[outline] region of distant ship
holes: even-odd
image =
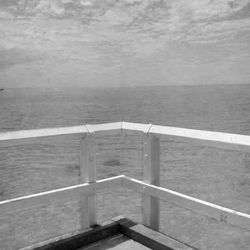
[[[0,88],[0,91],[4,91],[4,89],[2,88]]]

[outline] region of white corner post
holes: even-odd
[[[80,151],[80,183],[92,183],[96,182],[96,157],[95,142],[94,133],[87,133],[81,138]],[[81,228],[84,229],[88,228],[88,227],[96,225],[97,222],[96,217],[96,198],[95,189],[94,191],[86,196],[81,196],[80,204],[81,222]]]
[[[152,134],[148,133],[144,133],[143,138],[143,162],[142,160],[143,168],[143,182],[148,184],[152,184],[158,186],[160,185],[160,141],[157,137]],[[150,227],[154,230],[159,230],[159,220],[160,214],[159,203],[159,199],[142,193],[142,223],[146,226]]]

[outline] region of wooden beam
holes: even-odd
[[[107,221],[109,222],[105,222],[105,224],[96,226],[96,227],[86,230],[82,232],[75,232],[75,234],[67,235],[60,236],[49,240],[44,242],[41,242],[37,244],[27,247],[20,249],[21,250],[73,250],[77,249],[88,248],[87,245],[94,243],[98,243],[97,242],[112,236],[116,235],[120,232],[118,223],[111,221]]]
[[[75,134],[92,132],[99,133],[111,133],[123,131],[130,131],[146,133],[147,132],[157,135],[164,135],[185,138],[201,144],[215,147],[250,152],[250,135],[245,135],[226,133],[199,130],[165,126],[146,124],[123,122],[118,122],[116,123],[110,123],[78,126],[70,127],[52,128],[32,130],[25,130],[9,132],[4,132],[0,133],[0,141],[6,141],[30,139],[34,139],[40,137],[57,136]]]
[[[122,129],[122,131],[131,131],[138,132],[147,133],[152,125],[153,124],[144,124],[136,123],[123,122],[121,123]]]
[[[96,191],[100,191],[106,188],[111,188],[115,185],[121,185],[121,178],[125,176],[121,175],[119,176],[113,177],[101,180],[99,180],[94,183],[86,183],[72,186],[44,192],[39,193],[21,197],[3,201],[0,201],[0,214],[8,213],[12,213],[17,211],[29,209],[31,208],[49,204],[58,201],[64,200],[66,201],[78,198],[83,195],[87,195],[92,194]]]
[[[197,248],[195,248],[181,242],[173,238],[163,234],[144,226],[140,224],[138,224],[128,219],[120,217],[112,219],[112,220],[119,223],[121,233],[134,240],[146,246],[150,249],[163,250],[185,250],[193,250]]]
[[[85,126],[75,126],[74,127],[70,127],[50,128],[43,129],[29,130],[25,130],[8,132],[4,132],[0,133],[0,141],[16,140],[23,139],[28,139],[42,137],[56,136],[73,134],[86,133],[88,132]]]
[[[113,218],[113,219],[86,231],[74,232],[74,233],[61,236],[47,240],[47,241],[38,243],[21,249],[19,250],[54,250],[58,249],[62,250],[85,249],[92,249],[91,243],[94,249],[100,249],[102,245],[102,240],[111,240],[120,235],[124,235],[133,240],[138,242],[138,243],[148,247],[149,249],[166,250],[175,250],[179,249],[186,250],[191,250],[196,249],[186,244],[182,243],[177,240],[150,229],[134,222],[130,220],[120,216],[119,218]],[[115,240],[113,244],[109,244],[109,249],[118,249],[123,249],[122,245],[116,247]],[[127,250],[129,246],[123,248]],[[146,248],[142,246],[142,250]]]
[[[218,220],[219,221],[240,227],[245,229],[250,230],[250,214],[243,213],[211,203],[182,194],[168,189],[145,183],[141,181],[131,178],[127,177],[123,177],[122,181],[122,185],[127,187],[138,192],[153,196],[165,201],[172,203],[176,205],[196,212]]]
[[[143,181],[149,184],[160,185],[160,145],[159,139],[153,135],[145,133],[143,139]],[[142,195],[142,223],[147,226],[155,230],[159,230],[159,199],[156,197],[150,196],[144,192]]]
[[[186,139],[190,139],[196,142],[200,143],[200,140],[203,145],[214,146],[219,148],[223,148],[237,150],[241,150],[245,151],[250,152],[250,136],[246,135],[235,134],[227,133],[215,132],[211,131],[199,130],[190,129],[174,127],[163,126],[153,125],[150,129],[150,133],[158,135],[165,135],[185,138]]]
[[[112,123],[94,124],[89,124],[85,125],[89,133],[101,133],[110,134],[114,134],[114,132],[121,132],[122,123],[120,122],[114,122],[116,123]]]
[[[95,183],[96,179],[96,158],[94,133],[89,133],[84,136],[83,137],[81,141],[80,154],[80,183]],[[87,196],[83,196],[80,200],[81,206],[81,221],[82,229],[95,225],[97,223],[96,218],[96,197],[95,192]]]

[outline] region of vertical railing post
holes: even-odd
[[[144,133],[143,140],[143,181],[146,183],[155,185],[160,186],[160,139],[155,136],[149,133]],[[160,214],[159,207],[159,199],[145,194],[142,194],[142,223],[147,226],[155,230],[159,230],[159,218]]]
[[[92,183],[96,181],[96,161],[95,142],[94,133],[89,133],[85,135],[84,135],[81,140],[80,151],[80,182],[83,183]],[[88,227],[96,225],[96,197],[95,192],[86,196],[82,196],[81,199],[81,225],[82,229],[88,228]]]

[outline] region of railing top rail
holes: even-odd
[[[182,137],[193,139],[203,140],[210,141],[225,143],[242,145],[243,146],[250,146],[250,137],[249,135],[245,135],[229,133],[217,132],[202,130],[190,129],[175,127],[161,126],[157,125],[153,125],[150,130],[150,133],[162,135],[168,135]]]
[[[110,123],[87,125],[76,126],[70,127],[50,128],[31,130],[25,130],[9,132],[4,132],[0,133],[0,141],[4,141],[13,140],[34,138],[39,137],[43,137],[63,135],[71,134],[88,133],[93,133],[115,131],[135,131],[145,133],[149,133],[159,135],[165,135],[193,139],[197,140],[201,140],[226,144],[246,146],[250,146],[250,136],[246,135],[227,133],[208,131],[175,127],[155,125],[149,124],[131,123],[125,122],[118,122],[114,123]]]
[[[12,131],[8,132],[4,132],[0,133],[0,141],[18,140],[21,139],[28,139],[42,137],[54,136],[72,134],[83,133],[87,133],[88,131],[85,126],[74,126],[70,127],[66,127],[50,128],[39,129],[29,130]]]

